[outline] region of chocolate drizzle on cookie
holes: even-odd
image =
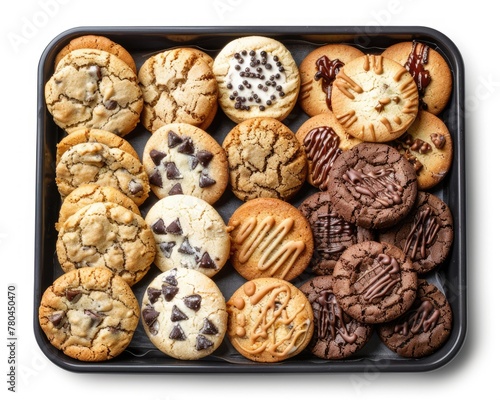
[[[329,110],[332,110],[331,102],[331,98],[332,84],[341,68],[345,65],[338,59],[331,60],[325,55],[317,59],[315,64],[317,69],[314,79],[317,81],[321,80],[322,90],[326,96],[326,103]]]
[[[422,109],[427,110],[427,104],[421,99],[423,98],[427,87],[431,81],[430,72],[423,67],[428,63],[429,46],[413,40],[411,51],[404,66],[412,76],[417,86]]]

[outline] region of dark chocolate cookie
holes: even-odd
[[[429,355],[441,348],[448,338],[452,327],[452,310],[446,297],[436,286],[423,279],[419,279],[418,284],[417,297],[412,306],[405,314],[395,320],[377,327],[377,333],[381,340],[387,347],[401,356],[411,358],[417,358]]]
[[[417,192],[417,179],[415,171],[410,162],[400,154],[397,150],[386,144],[380,143],[361,143],[339,155],[332,166],[328,187],[333,205],[341,216],[348,221],[368,229],[384,228],[394,225],[407,215],[414,203]]]

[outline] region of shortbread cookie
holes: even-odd
[[[141,162],[137,158],[118,148],[111,148],[104,144],[95,142],[85,142],[73,146],[64,153],[56,167],[56,182],[60,195],[64,198],[81,185],[90,183],[117,188],[123,193],[133,199],[136,204],[140,205],[148,198],[150,189],[148,177]]]
[[[156,266],[163,272],[174,268],[185,268],[198,270],[211,278],[222,269],[229,257],[230,247],[230,238],[224,221],[215,208],[205,201],[194,196],[186,195],[177,195],[163,198],[156,202],[149,210],[145,218],[146,222],[153,232],[157,249],[155,261]]]
[[[289,200],[300,190],[306,180],[307,174],[307,160],[305,152],[294,133],[284,124],[273,118],[260,117],[248,119],[236,125],[227,135],[222,144],[228,158],[230,179],[230,185],[235,196],[244,201],[261,197],[268,197]]]
[[[38,311],[38,318],[40,326],[51,344],[69,357],[87,362],[97,362],[113,359],[123,352],[131,342],[140,318],[140,310],[138,302],[133,292],[127,283],[119,276],[108,269],[87,267],[67,272],[58,278],[43,293]]]
[[[405,67],[413,77],[418,87],[421,109],[428,111],[435,115],[440,114],[444,109],[449,101],[453,87],[453,77],[449,65],[443,56],[436,50],[424,43],[416,41],[405,41],[392,45],[382,52],[382,56],[392,59]]]
[[[207,129],[215,117],[218,107],[218,91],[217,82],[211,68],[204,58],[192,50],[183,48],[175,48],[158,53],[148,58],[141,67],[138,74],[140,86],[144,97],[144,106],[140,121],[146,129],[152,132],[164,125],[171,123],[187,123],[203,129]]]
[[[311,117],[315,115],[332,112],[331,103],[331,92],[332,86],[337,74],[346,63],[356,58],[364,55],[364,52],[354,46],[343,44],[328,44],[319,47],[307,54],[299,66],[301,86],[299,97],[299,103],[303,111]]]
[[[386,144],[378,143],[361,143],[337,157],[331,170],[328,190],[331,196],[332,205],[341,216],[346,220],[364,228],[371,229],[383,228],[391,226],[403,219],[411,210],[417,195],[417,182],[416,173],[409,161],[394,148]]]
[[[268,198],[252,199],[243,204],[235,210],[228,223],[231,239],[231,263],[238,273],[248,280],[263,277],[273,277],[291,281],[300,275],[307,267],[312,256],[314,244],[311,228],[307,220],[300,211],[289,203],[278,199]]]
[[[253,361],[267,363],[280,362],[298,355],[306,348],[312,337],[314,329],[314,317],[312,308],[305,294],[289,282],[275,278],[260,278],[246,282],[235,291],[227,303],[228,319],[228,327],[227,334],[232,345],[243,356]]]
[[[149,178],[151,189],[159,199],[170,195],[179,194],[193,195],[213,204],[222,196],[228,184],[229,178],[228,165],[226,153],[215,139],[205,131],[192,125],[184,123],[175,123],[165,125],[157,129],[146,142],[143,153],[143,164]]]
[[[395,147],[409,160],[416,170],[418,187],[421,190],[427,190],[435,186],[441,182],[448,173],[451,167],[453,158],[453,139],[445,123],[440,118],[429,112],[421,110],[417,115],[416,119],[408,129],[407,132],[393,142],[389,143]]]
[[[373,325],[360,322],[354,319],[345,313],[339,305],[332,290],[333,282],[333,275],[316,276],[303,284],[299,288],[307,297],[313,309],[314,317],[314,334],[308,346],[309,351],[317,357],[330,360],[335,359],[344,359],[351,356],[363,348],[371,337],[374,330]]]
[[[298,209],[306,218],[311,226],[314,242],[314,252],[309,266],[314,274],[319,275],[331,275],[337,261],[345,249],[354,244],[369,240],[373,240],[375,237],[374,231],[360,227],[353,223],[347,221],[340,216],[333,207],[329,192],[317,192],[310,195],[299,205]]]
[[[138,83],[136,73],[123,61],[112,54],[102,50],[90,49],[79,49],[72,51],[60,60],[56,70],[45,85],[45,98],[47,107],[55,122],[59,127],[69,133],[78,128],[100,129],[110,131],[120,136],[124,136],[132,131],[139,122],[143,104],[142,93]]]
[[[308,162],[307,181],[312,185],[322,190],[327,190],[329,175],[333,162],[340,153],[362,142],[360,140],[346,134],[345,130],[331,112],[330,113],[318,114],[308,119],[300,126],[296,132],[296,136],[299,141],[305,150]]]
[[[415,119],[419,108],[419,96],[417,86],[410,73],[401,65],[391,59],[377,55],[368,54],[346,63],[337,75],[332,87],[332,111],[334,115],[344,127],[347,133],[363,141],[376,142],[386,142],[395,139],[403,134]]]
[[[219,89],[219,104],[226,115],[235,123],[239,123],[248,118],[261,117],[270,117],[281,121],[287,117],[293,109],[297,101],[300,88],[300,77],[297,65],[290,51],[280,42],[272,38],[259,36],[248,36],[235,39],[224,46],[214,59],[213,71],[216,77]]]
[[[449,207],[445,202],[435,195],[431,193],[419,191],[417,197],[415,204],[410,213],[398,224],[386,230],[379,231],[379,240],[387,242],[399,247],[409,256],[413,263],[413,266],[416,272],[421,275],[433,270],[444,262],[450,252],[454,237],[453,216]]]
[[[444,345],[450,336],[453,322],[453,313],[450,305],[444,293],[439,290],[436,286],[423,279],[419,279],[418,284],[417,297],[409,310],[402,316],[388,323],[377,326],[377,333],[382,342],[391,350],[403,357],[410,358],[421,358],[434,353]]]
[[[400,248],[387,243],[381,243],[374,241],[367,241],[353,245],[343,252],[336,265],[333,274],[334,282],[332,288],[335,296],[341,308],[353,318],[361,322],[370,324],[383,323],[399,317],[409,309],[416,297],[417,283],[417,275],[412,266],[412,262]]]
[[[146,334],[153,344],[162,352],[176,359],[187,360],[196,360],[207,356],[215,352],[222,343],[227,329],[227,315],[225,299],[215,282],[199,271],[182,268],[174,268],[156,276],[148,286],[144,294],[141,307],[142,323]]]

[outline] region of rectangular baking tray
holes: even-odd
[[[35,337],[43,353],[54,363],[64,369],[75,372],[132,372],[136,373],[217,372],[249,373],[260,372],[339,372],[420,372],[434,370],[447,364],[458,354],[465,340],[467,327],[466,232],[465,134],[464,85],[464,65],[460,52],[452,41],[442,33],[432,28],[419,26],[341,26],[217,27],[77,27],[61,33],[49,43],[41,56],[38,67],[37,108],[36,210],[34,276],[34,303],[33,322]],[[195,361],[180,361],[164,355],[150,343],[140,323],[128,348],[115,359],[97,363],[81,362],[68,357],[49,343],[38,323],[38,309],[42,294],[62,272],[55,253],[57,234],[54,226],[57,221],[60,199],[55,182],[55,152],[57,143],[65,134],[55,125],[44,103],[44,85],[53,72],[54,59],[58,51],[72,39],[85,34],[104,35],[126,48],[133,56],[139,69],[146,58],[157,52],[180,46],[198,47],[213,57],[227,42],[241,36],[259,35],[272,37],[284,43],[291,52],[297,64],[313,49],[328,43],[348,43],[370,54],[380,53],[388,46],[397,42],[416,40],[427,44],[441,53],[448,62],[453,75],[453,91],[448,105],[441,115],[454,139],[453,166],[444,181],[431,191],[448,204],[454,216],[455,237],[450,255],[444,263],[426,277],[446,294],[453,310],[453,326],[448,342],[435,353],[422,359],[405,359],[388,350],[379,340],[375,333],[363,349],[348,359],[327,361],[316,357],[306,351],[293,358],[280,363],[258,363],[247,360],[236,352],[227,338],[211,356]],[[229,264],[213,278],[227,299],[244,282]],[[225,136],[234,125],[220,111],[207,131],[221,143]],[[216,206],[226,223],[237,205],[228,189]],[[141,155],[148,134],[142,126],[138,126],[134,131],[125,137]],[[295,132],[307,118],[298,105],[284,122]],[[153,264],[149,273],[133,289],[140,302],[147,284],[161,271]],[[291,203],[298,205],[313,189],[306,186]],[[294,282],[299,285],[313,276],[305,273]],[[144,215],[154,200],[154,195],[141,208]]]

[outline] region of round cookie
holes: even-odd
[[[299,97],[299,103],[304,112],[310,116],[332,112],[331,103],[331,94],[332,84],[335,79],[338,72],[346,63],[365,54],[356,47],[344,44],[328,44],[319,47],[308,53],[299,66],[299,70],[301,85]]]
[[[199,271],[211,278],[222,269],[229,257],[230,247],[230,237],[224,221],[215,208],[205,201],[194,196],[186,195],[175,195],[166,197],[156,202],[149,210],[145,217],[146,223],[150,226],[155,238],[156,250],[155,264],[162,272],[178,267],[191,269]]]
[[[434,269],[442,263],[447,257],[450,252],[453,241],[454,234],[453,225],[453,217],[450,209],[446,203],[434,194],[420,191],[419,190],[415,204],[411,211],[406,218],[395,226],[379,232],[379,240],[387,242],[399,247],[409,256],[413,263],[413,267],[419,275],[426,273]]]
[[[45,84],[45,97],[47,108],[58,126],[69,133],[78,128],[100,129],[109,131],[123,137],[132,131],[139,122],[143,104],[142,93],[138,83],[136,73],[123,61],[114,55],[103,50],[89,49],[77,49],[72,51],[60,60],[54,73]]]
[[[141,216],[116,203],[110,203],[96,202],[80,209],[67,219],[60,227],[56,243],[56,250],[58,261],[65,272],[86,267],[106,267],[121,277],[131,286],[137,283],[146,275],[155,257],[155,243],[153,234]]]
[[[451,307],[444,293],[439,290],[436,286],[423,279],[419,279],[418,283],[417,296],[412,306],[405,314],[393,321],[377,326],[377,333],[381,341],[390,349],[403,357],[410,358],[418,358],[427,356],[434,353],[443,346],[449,337],[452,328],[453,316]]]
[[[150,189],[149,180],[142,163],[135,157],[118,148],[111,148],[104,144],[95,142],[84,142],[73,146],[64,153],[56,167],[56,182],[60,195],[64,198],[81,185],[91,183],[103,186],[111,186],[118,189],[133,200],[137,205],[141,205],[149,196]]]
[[[234,347],[241,355],[253,361],[267,363],[273,363],[292,358],[306,349],[312,337],[314,329],[314,316],[312,308],[307,298],[297,287],[286,281],[275,278],[260,278],[246,282],[236,290],[227,302],[228,322],[227,336]]]
[[[378,143],[361,143],[337,157],[331,170],[328,188],[333,206],[344,219],[367,229],[383,228],[394,225],[405,217],[413,206],[417,193],[417,184],[416,173],[409,161],[394,148],[386,144]]]
[[[362,142],[361,141],[347,134],[342,126],[333,115],[332,113],[325,113],[323,114],[318,114],[308,119],[300,126],[296,132],[296,136],[299,141],[305,150],[308,162],[307,181],[313,186],[322,190],[327,190],[329,175],[333,162],[340,153]]]
[[[299,288],[307,297],[312,307],[314,315],[314,334],[308,346],[309,351],[319,358],[331,360],[348,358],[363,348],[371,337],[373,332],[373,325],[361,323],[347,315],[340,307],[332,291],[333,279],[332,275],[326,276],[317,276],[302,284]]]
[[[402,65],[388,58],[375,55],[368,54],[357,58],[345,64],[338,74],[332,86],[332,111],[334,115],[344,127],[347,133],[363,141],[374,142],[386,142],[395,139],[403,134],[415,119],[419,108],[419,96],[417,86],[411,75]]]
[[[231,238],[231,262],[236,271],[247,280],[264,277],[272,277],[291,281],[297,277],[307,268],[312,256],[314,244],[311,228],[307,220],[300,211],[289,203],[278,199],[270,198],[260,198],[251,200],[243,204],[235,210],[228,223],[228,227]]]
[[[370,324],[383,323],[397,318],[409,309],[416,297],[417,283],[417,275],[412,266],[412,262],[400,248],[387,243],[381,243],[374,241],[366,241],[352,246],[345,250],[339,259],[334,269],[333,275],[334,281],[332,288],[340,307],[350,316],[358,321]]]
[[[132,339],[139,321],[140,308],[137,300],[129,285],[118,275],[105,268],[94,268],[88,267],[67,272],[55,280],[51,286],[46,289],[42,296],[38,310],[38,319],[40,326],[50,343],[69,357],[87,362],[96,362],[108,360],[116,357],[123,352],[130,343]]]
[[[137,70],[135,62],[131,54],[121,45],[104,36],[98,35],[92,35],[90,34],[77,37],[73,39],[61,49],[55,58],[54,66],[56,70],[59,62],[62,58],[72,51],[78,49],[92,49],[103,50],[113,54],[123,61],[137,74]]]
[[[450,98],[453,86],[453,77],[449,65],[441,54],[436,50],[423,43],[416,41],[398,42],[384,50],[381,55],[388,58],[392,59],[405,67],[410,73],[417,84],[419,95],[421,109],[428,111],[435,115],[441,113],[446,106]]]
[[[421,110],[417,115],[416,119],[408,129],[407,132],[393,142],[389,143],[398,149],[412,164],[416,170],[418,187],[421,190],[426,190],[432,188],[442,181],[447,174],[451,167],[453,158],[453,139],[446,125],[440,118],[429,112]]]
[[[373,231],[360,227],[343,219],[338,214],[332,206],[329,192],[316,192],[309,196],[299,205],[298,209],[308,220],[312,230],[314,241],[314,249],[310,265],[312,272],[317,275],[328,275],[332,274],[335,265],[340,256],[345,249],[354,244],[369,240],[374,240],[375,236]]]
[[[218,107],[218,91],[217,82],[211,68],[201,55],[190,49],[184,48],[175,48],[158,53],[148,58],[139,70],[138,76],[144,99],[144,105],[141,117],[141,122],[146,129],[151,132],[166,124],[173,123],[187,123],[203,129],[207,129],[215,117]]]
[[[270,117],[281,121],[287,117],[293,109],[297,101],[300,89],[300,77],[297,65],[290,51],[280,42],[270,37],[255,36],[239,37],[226,44],[214,59],[213,70],[217,80],[219,91],[219,105],[224,112],[233,122],[238,123],[250,118],[259,117]]]
[[[151,189],[159,199],[175,194],[183,194],[196,196],[213,205],[223,194],[228,184],[229,178],[228,165],[226,153],[215,139],[205,131],[192,125],[184,123],[174,123],[165,125],[157,129],[146,142],[143,153],[143,165],[149,178]]]
[[[187,360],[196,360],[210,355],[222,344],[227,328],[227,315],[225,299],[214,281],[199,271],[183,268],[174,268],[156,276],[148,286],[144,294],[141,306],[142,324],[149,339],[162,352],[176,359]]]
[[[242,202],[261,197],[268,197],[289,200],[300,190],[306,180],[307,174],[307,158],[304,150],[293,132],[284,124],[273,118],[262,117],[245,120],[232,128],[223,141],[222,146],[228,157],[231,190]]]
[[[102,186],[94,184],[84,184],[73,190],[64,200],[59,211],[59,217],[56,225],[56,230],[59,230],[66,220],[80,209],[90,204],[98,202],[109,202],[116,203],[139,215],[141,215],[139,208],[133,200],[114,187],[108,186]]]

